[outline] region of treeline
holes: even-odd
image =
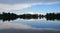
[[[47,20],[60,20],[60,13],[47,13],[45,16]]]
[[[2,12],[4,13],[0,14],[0,20],[7,21],[5,20],[11,21],[9,20],[14,20],[18,18],[25,19],[36,19],[41,18],[39,19],[43,18],[46,18],[48,20],[60,20],[60,13],[47,13],[46,15],[36,14],[25,14],[19,15],[12,13],[8,13]]]
[[[18,18],[29,19],[38,19],[38,14],[23,14],[18,16],[20,17]]]
[[[0,20],[4,20],[2,21],[8,20],[8,21],[17,19],[18,17],[19,16],[13,13],[8,13],[2,12],[4,13],[0,14]]]

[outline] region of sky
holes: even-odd
[[[37,14],[41,13],[40,14],[50,13],[54,13],[52,12],[56,13],[60,12],[60,0],[0,0],[0,13],[5,12],[9,12],[18,14],[29,13],[34,14],[35,13],[39,13]]]

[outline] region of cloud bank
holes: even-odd
[[[9,4],[18,4],[29,3],[51,3],[60,2],[60,0],[0,0],[0,3]]]
[[[26,8],[30,7],[34,5],[45,5],[56,4],[60,3],[60,0],[0,0],[0,12],[9,12],[11,10],[17,10]]]

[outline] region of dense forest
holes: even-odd
[[[47,13],[45,16],[47,19],[48,20],[60,20],[60,13]]]
[[[38,14],[40,15],[36,14],[26,14],[18,15],[14,13],[8,13],[2,12],[4,13],[0,14],[0,20],[7,21],[5,20],[11,21],[9,20],[14,20],[18,18],[23,19],[38,19],[38,17],[41,18],[46,18],[48,20],[60,20],[60,13],[46,13],[46,15],[44,15]]]

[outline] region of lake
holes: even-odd
[[[36,19],[21,19],[19,18],[15,20],[6,21],[0,20],[0,33],[60,33],[60,20],[46,20],[45,18],[39,19],[40,18]]]

